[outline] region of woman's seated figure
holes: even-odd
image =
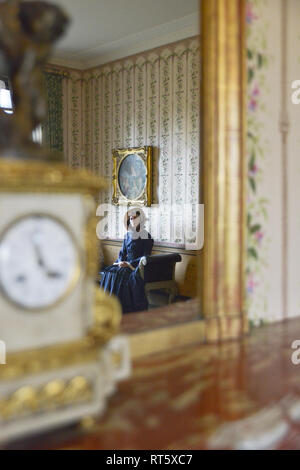
[[[122,304],[123,313],[136,312],[148,309],[148,304],[145,293],[144,282],[139,273],[138,267],[140,259],[144,256],[150,255],[151,253],[154,241],[144,227],[145,216],[141,208],[129,210],[126,215],[127,223],[127,232],[124,238],[122,247],[117,260],[114,264],[103,269],[103,274],[99,285],[106,291],[117,296]]]

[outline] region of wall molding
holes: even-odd
[[[196,12],[178,19],[157,26],[138,33],[132,34],[119,40],[108,43],[98,45],[91,49],[86,50],[82,53],[57,53],[48,61],[52,64],[62,66],[66,66],[80,70],[85,70],[94,67],[100,66],[116,60],[120,60],[132,55],[137,54],[177,41],[183,40],[199,34],[199,14]]]
[[[168,252],[172,252],[176,251],[176,253],[194,256],[197,256],[198,252],[199,251],[189,250],[185,250],[184,245],[167,243],[161,242],[154,242],[154,246],[153,250],[157,251]],[[102,239],[101,242],[102,245],[112,246],[116,246],[121,247],[123,240],[124,239]]]

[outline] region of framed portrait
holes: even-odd
[[[123,149],[117,149],[113,150],[113,173],[112,177],[113,189],[112,203],[116,205],[121,204],[132,205],[138,203],[146,206],[150,206],[152,202],[152,166],[153,150],[151,146],[140,147]]]

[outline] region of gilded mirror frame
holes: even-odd
[[[200,202],[204,204],[204,246],[198,255],[198,274],[199,320],[132,335],[131,340],[131,350],[134,357],[188,344],[239,338],[249,331],[245,303],[246,222],[246,160],[245,156],[246,126],[246,0],[205,0],[200,3],[201,43],[201,131],[201,177],[200,184],[201,198]]]

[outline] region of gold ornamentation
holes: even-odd
[[[117,332],[120,326],[122,314],[121,306],[117,299],[106,294],[103,290],[98,288],[96,291],[94,306],[94,323],[89,333],[90,336],[92,337],[94,341],[102,341],[106,342],[113,336],[113,332]]]
[[[31,141],[31,133],[44,119],[46,115],[46,109],[43,91],[42,66],[47,60],[50,54],[52,44],[61,36],[68,22],[67,18],[59,7],[45,2],[24,2],[18,0],[4,2],[0,4],[0,15],[1,19],[0,38],[1,56],[0,75],[8,77],[12,86],[14,103],[14,112],[11,116],[0,110],[0,148],[5,149],[10,156],[21,158],[46,158],[50,159],[59,158],[59,156],[42,148]]]
[[[88,379],[82,376],[76,376],[69,380],[59,379],[58,378],[37,387],[29,386],[23,386],[8,396],[0,400],[0,419],[7,421],[24,416],[32,415],[38,412],[52,411],[72,404],[85,402],[91,399],[92,393],[92,384]]]
[[[96,428],[97,423],[96,419],[92,416],[85,416],[80,420],[79,427],[80,428],[86,431],[90,431]]]
[[[0,162],[0,187],[2,192],[6,191],[11,192],[29,192],[34,193],[38,192],[47,193],[51,192],[89,194],[97,196],[100,190],[106,188],[107,184],[104,178],[96,175],[87,170],[79,169],[74,170],[62,163],[58,163],[54,162],[50,164],[41,162],[12,160],[5,158],[5,155],[1,155]]]
[[[206,336],[210,340],[226,339],[240,337],[247,329],[247,320],[244,303],[245,291],[246,216],[245,212],[246,170],[245,147],[246,125],[245,121],[246,75],[245,18],[245,0],[215,1],[202,2],[201,13],[201,30],[202,34],[201,45],[202,76],[201,91],[201,125],[202,129],[201,150],[202,161],[201,178],[201,202],[205,204],[205,226],[204,248],[201,252],[199,262],[201,311],[206,323]]]
[[[143,147],[121,149],[117,149],[113,150],[113,169],[112,180],[113,190],[112,203],[116,205],[121,204],[131,205],[140,204],[147,206],[151,206],[152,200],[152,182],[153,148],[150,146],[145,146]],[[130,197],[128,193],[124,193],[126,189],[120,187],[120,172],[123,162],[131,155],[135,156],[143,162],[143,166],[145,173],[145,184],[139,188],[137,188],[137,192],[140,188],[140,194],[136,193],[135,197]],[[132,191],[132,181],[138,181],[138,176],[134,175],[131,181],[128,182],[129,187]],[[132,164],[133,172],[134,170],[133,166]]]

